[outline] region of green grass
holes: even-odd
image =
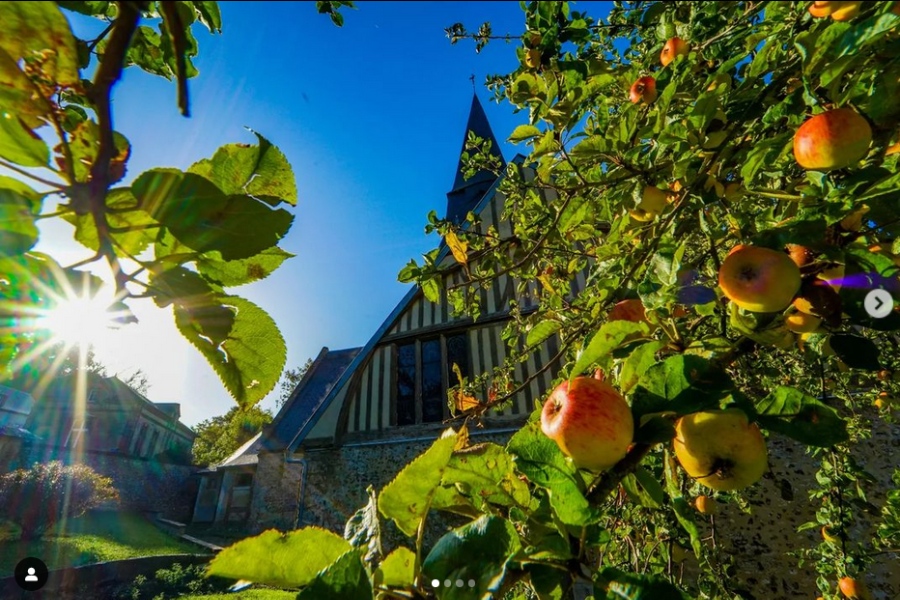
[[[51,569],[138,557],[171,554],[199,554],[204,552],[201,548],[168,535],[140,515],[115,512],[96,512],[58,525],[40,540],[30,542],[20,541],[18,528],[14,524],[0,522],[0,577],[11,576],[18,561],[27,556],[39,557]]]
[[[293,600],[296,596],[298,592],[290,592],[274,590],[250,590],[235,594],[220,594],[201,596],[182,596],[179,600]]]

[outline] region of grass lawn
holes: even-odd
[[[204,554],[203,549],[168,535],[140,515],[128,513],[110,512],[95,512],[67,522],[59,524],[42,539],[31,542],[19,541],[19,528],[12,523],[0,522],[0,577],[12,575],[16,564],[25,556],[39,557],[51,569],[146,556],[173,554]]]
[[[296,597],[297,592],[290,592],[274,590],[249,590],[244,592],[233,594],[221,594],[202,596],[182,596],[179,600],[291,600]]]

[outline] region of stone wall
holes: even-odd
[[[808,491],[816,486],[815,475],[819,464],[802,446],[775,434],[769,438],[770,471],[759,485],[753,487],[747,495],[753,508],[752,514],[745,514],[735,505],[723,505],[716,522],[719,548],[735,557],[738,566],[737,576],[756,598],[813,598],[817,597],[815,569],[810,565],[800,568],[796,557],[788,556],[788,552],[811,547],[820,542],[818,527],[798,534],[797,527],[813,519],[817,506],[808,500]],[[377,491],[391,481],[399,470],[431,445],[431,438],[372,445],[347,445],[340,448],[306,451],[308,467],[301,525],[315,525],[341,532],[347,518],[366,502],[366,487],[372,485]],[[292,527],[295,518],[302,467],[297,464],[284,465],[280,455],[270,455],[265,459],[261,458],[254,491],[254,520],[258,530],[274,526],[282,529]],[[869,503],[881,507],[894,469],[900,466],[900,426],[889,426],[877,417],[872,439],[857,446],[863,454],[855,458],[877,480],[869,486]],[[893,555],[885,555],[866,577],[876,598],[896,598],[900,592],[900,565]],[[430,543],[455,523],[455,518],[431,518],[426,540]],[[851,536],[863,540],[871,538],[871,524],[866,518],[877,520],[877,513],[867,518],[859,510],[861,523]],[[404,537],[390,524],[386,524],[388,548],[399,542]],[[493,441],[504,443],[508,435],[475,436],[472,442]],[[700,522],[706,538],[710,527]],[[686,565],[688,572],[691,568],[690,559]]]
[[[120,508],[130,510],[161,513],[164,517],[189,523],[199,484],[196,467],[164,462],[152,459],[144,459],[113,453],[87,452],[75,452],[51,446],[26,444],[22,446],[21,467],[25,468],[36,463],[44,463],[57,460],[67,464],[85,464],[104,476],[110,477],[120,496]]]
[[[250,510],[250,518],[254,531],[261,531],[272,528],[285,530],[294,528],[298,515],[298,499],[301,492],[304,464],[299,462],[286,462],[282,453],[260,453],[254,480],[253,493]]]

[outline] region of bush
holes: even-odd
[[[65,466],[61,462],[55,461],[47,464],[37,464],[26,470],[22,469],[0,476],[0,516],[18,523],[22,530],[22,538],[27,540],[39,538],[61,519],[78,517],[92,509],[119,498],[110,478],[98,474],[88,466],[82,465]]]
[[[175,563],[168,569],[159,569],[152,580],[140,574],[133,583],[121,589],[114,595],[117,600],[165,600],[179,598],[185,595],[203,595],[223,592],[227,590],[230,584],[224,580],[206,578],[205,573],[206,565],[193,565],[183,566],[179,563]]]

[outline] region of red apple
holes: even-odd
[[[541,427],[544,434],[555,441],[563,453],[572,458],[577,467],[595,471],[605,470],[613,466],[625,456],[634,434],[634,425],[631,409],[621,395],[609,384],[590,377],[577,377],[570,382],[566,380],[556,388],[544,404],[541,417]]]
[[[688,56],[690,49],[689,43],[677,37],[673,37],[667,41],[661,53],[660,58],[661,64],[665,67],[675,60],[677,56]]]
[[[638,79],[633,85],[630,90],[630,101],[635,104],[642,102],[649,104],[655,101],[658,95],[656,88],[656,82],[654,78],[649,76],[645,76]]]
[[[817,115],[805,121],[795,134],[793,146],[796,160],[804,169],[827,171],[851,166],[863,159],[867,154],[872,138],[872,130],[867,120],[850,108],[838,108]]]

